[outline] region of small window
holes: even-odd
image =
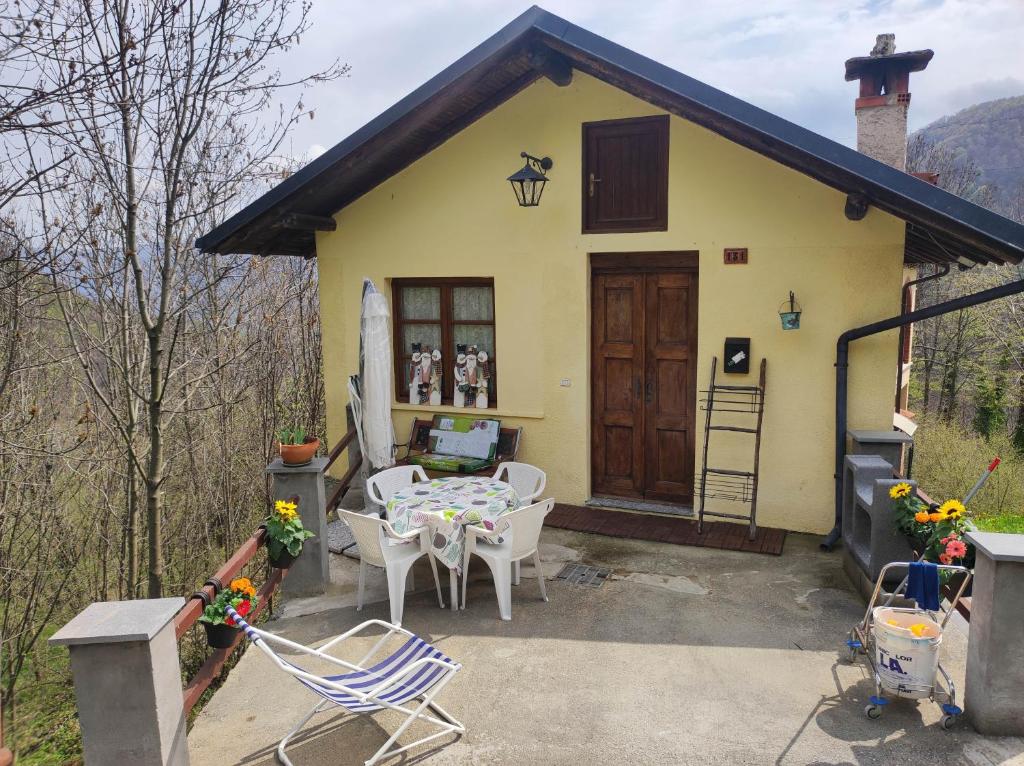
[[[583,128],[583,233],[597,233],[663,231],[667,230],[669,120],[667,116],[584,123]]]
[[[476,348],[478,360],[472,374],[474,381],[473,392],[479,392],[481,380],[486,380],[487,407],[496,407],[497,391],[494,297],[493,278],[396,278],[392,280],[394,324],[394,349],[396,380],[396,396],[399,402],[408,402],[410,381],[414,378],[413,361],[414,347],[421,351],[438,349],[442,357],[437,367],[440,379],[441,404],[456,404],[456,367],[459,350],[469,351]],[[459,398],[471,407],[475,400],[467,400],[465,390]]]

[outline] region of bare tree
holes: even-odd
[[[73,105],[74,165],[82,183],[63,200],[66,217],[88,208],[96,213],[79,221],[81,235],[109,242],[112,250],[86,261],[93,292],[113,299],[120,307],[118,333],[141,354],[142,381],[128,380],[136,368],[126,354],[115,360],[105,352],[110,332],[97,332],[87,317],[75,312],[74,301],[61,300],[76,355],[102,405],[115,420],[127,454],[138,473],[145,505],[149,597],[160,596],[164,574],[162,489],[167,461],[165,431],[169,414],[187,406],[186,395],[202,382],[188,364],[187,342],[190,306],[207,294],[218,291],[240,268],[241,258],[220,263],[208,283],[194,278],[201,270],[191,244],[225,203],[238,195],[243,184],[266,170],[292,124],[306,113],[301,100],[286,108],[279,101],[285,89],[334,77],[344,70],[338,66],[286,83],[272,66],[274,57],[293,48],[307,23],[308,6],[282,0],[234,2],[162,0],[104,2],[84,4],[89,33],[70,58],[104,61],[86,103]],[[120,411],[90,360],[97,352],[118,370],[134,400]],[[277,104],[279,117],[270,122],[253,119]],[[141,407],[142,423],[134,419],[134,405]]]

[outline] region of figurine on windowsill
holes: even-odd
[[[486,351],[478,351],[475,346],[467,346],[459,344],[455,370],[455,388],[453,406],[458,407],[474,407],[484,409],[488,407],[489,371],[487,366],[488,356]]]
[[[429,346],[424,349],[420,343],[412,343],[412,359],[409,372],[409,404],[437,406],[441,405],[441,384],[443,372],[441,364],[441,353],[439,349],[431,350]]]

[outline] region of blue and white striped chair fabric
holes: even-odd
[[[396,652],[370,669],[339,675],[325,676],[324,680],[358,691],[367,692],[379,686],[388,679],[401,675],[403,670],[418,660],[427,657],[435,658],[454,665],[454,661],[420,638],[414,636]],[[412,676],[386,688],[376,694],[375,698],[397,705],[402,704],[423,695],[447,674],[447,670],[442,666],[430,664],[424,666]],[[354,712],[370,712],[383,709],[383,705],[367,701],[346,693],[301,678],[297,679],[317,694],[329,701],[345,707]]]
[[[390,756],[449,733],[462,734],[466,728],[432,700],[462,666],[427,642],[399,626],[377,620],[368,621],[325,644],[325,650],[372,624],[390,629],[358,666],[252,627],[230,606],[226,612],[249,639],[282,668],[322,699],[282,740],[277,749],[278,757],[285,766],[292,766],[283,750],[290,740],[315,714],[333,705],[340,706],[354,713],[361,714],[387,709],[403,713],[409,717],[365,765],[371,766],[386,756]],[[270,647],[271,641],[351,668],[351,672],[329,676],[318,676],[286,660]],[[441,728],[439,732],[399,748],[388,750],[410,724],[417,718]],[[383,660],[368,668],[361,667],[391,636],[402,633],[409,638],[399,649]],[[403,707],[412,700],[423,700],[416,708]],[[437,716],[427,715],[424,711],[429,707]]]

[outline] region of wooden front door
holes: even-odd
[[[592,470],[594,494],[685,504],[692,503],[695,450],[697,279],[695,254],[683,253],[593,256],[592,317]]]

